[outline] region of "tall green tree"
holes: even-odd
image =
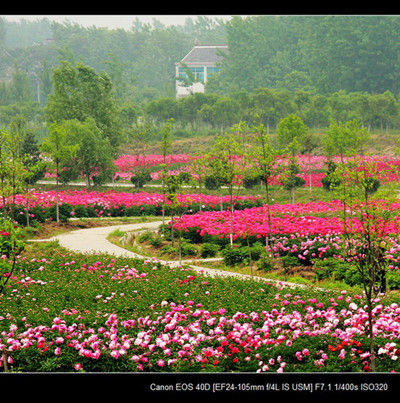
[[[59,184],[61,171],[68,161],[75,156],[79,148],[78,144],[71,144],[68,140],[68,134],[63,126],[59,123],[52,123],[49,128],[49,133],[48,137],[44,139],[41,146],[42,150],[50,159],[50,163],[49,165],[53,167],[55,172],[56,186],[56,218],[57,224],[60,220],[59,203]]]
[[[305,136],[308,132],[308,127],[304,123],[300,117],[294,114],[290,114],[290,115],[280,121],[277,126],[277,139],[279,144],[281,148],[285,148],[293,155],[299,152],[302,143],[304,142]]]
[[[60,121],[59,129],[66,133],[66,143],[71,147],[77,147],[77,151],[67,160],[65,160],[65,168],[70,169],[84,176],[88,187],[92,184],[100,184],[111,178],[113,173],[113,155],[109,140],[103,137],[93,118],[88,118],[81,122],[76,119]]]
[[[68,120],[76,119],[82,122],[89,118],[93,118],[104,137],[108,139],[112,147],[116,147],[120,143],[119,132],[119,123],[116,111],[116,106],[112,91],[113,86],[110,77],[104,72],[98,73],[92,68],[82,63],[78,63],[74,64],[63,60],[60,65],[53,70],[53,83],[54,91],[49,97],[49,101],[45,109],[46,119],[50,124]]]

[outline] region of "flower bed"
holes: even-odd
[[[58,198],[63,218],[74,217],[134,216],[143,215],[161,215],[163,206],[163,194],[141,192],[131,193],[109,191],[105,192],[98,192],[81,190],[58,192]],[[55,217],[55,210],[57,195],[57,191],[31,192],[28,199],[26,195],[16,195],[15,200],[16,205],[15,218],[18,222],[24,223],[27,205],[32,218],[41,221]],[[217,196],[202,194],[181,194],[177,197],[183,209],[189,213],[201,210],[211,210],[225,208],[229,202],[229,196]],[[254,196],[237,196],[235,200],[235,208],[244,208],[260,204],[259,198]],[[170,214],[170,202],[166,199],[165,204],[166,214]]]
[[[9,371],[90,371],[95,372],[128,371],[172,372],[179,371],[301,372],[370,371],[370,361],[366,331],[367,312],[361,296],[346,293],[293,290],[260,282],[205,277],[185,268],[171,269],[151,260],[116,259],[98,255],[78,255],[37,246],[34,253],[18,259],[18,270],[10,282],[6,295],[0,295],[0,335],[1,371],[6,365]],[[374,314],[376,318],[377,371],[399,371],[400,306],[395,302],[383,303],[377,299]]]
[[[158,154],[150,155],[122,155],[114,161],[117,171],[114,176],[115,180],[130,181],[134,174],[134,170],[140,167],[151,168],[151,178],[156,181],[159,180],[161,171],[157,167],[163,163],[163,156]],[[322,180],[325,176],[327,159],[325,156],[305,155],[298,155],[297,158],[301,172],[297,175],[306,181],[303,186],[322,187]],[[372,164],[378,175],[378,179],[383,183],[388,183],[396,181],[400,181],[400,159],[390,156],[374,155],[372,156],[357,156],[358,159],[366,163]],[[190,163],[202,157],[185,154],[172,154],[166,156],[166,163],[169,167],[169,174],[172,175],[182,172],[187,172],[191,174],[193,179],[198,180],[198,174],[193,171]],[[289,162],[284,158],[277,155],[276,169],[281,169]],[[281,185],[281,178],[279,173],[270,179],[270,185]],[[54,178],[55,174],[51,172],[47,172],[45,176],[49,178]],[[336,156],[331,160],[339,164],[340,158]],[[239,184],[243,179],[240,175],[237,179]],[[236,161],[240,161],[240,156],[235,156]],[[350,160],[346,156],[343,161]]]
[[[173,227],[177,231],[181,231],[182,236],[190,242],[197,244],[200,249],[210,245],[217,245],[226,264],[233,265],[229,262],[242,262],[251,259],[258,262],[258,267],[264,270],[272,270],[271,264],[263,267],[268,255],[280,260],[284,266],[314,266],[316,262],[327,259],[336,259],[330,263],[334,270],[326,271],[329,275],[317,274],[317,279],[332,276],[351,285],[355,284],[361,279],[349,269],[347,275],[339,265],[344,261],[352,265],[360,257],[356,254],[344,256],[343,220],[339,217],[344,206],[338,201],[327,202],[305,203],[278,205],[271,205],[271,231],[266,206],[257,207],[234,211],[232,215],[229,211],[200,212],[192,215],[185,215],[175,221]],[[383,257],[388,262],[389,268],[388,280],[390,288],[400,289],[400,240],[399,233],[400,217],[396,216],[389,222],[377,220],[369,226],[384,237],[389,246]],[[346,221],[346,232],[352,235],[354,250],[362,250],[359,235],[365,232],[364,224],[356,217],[351,217],[351,211],[347,211],[349,217]],[[393,203],[385,207],[395,211],[399,209],[399,203]],[[233,247],[230,246],[229,238],[232,232]],[[376,205],[384,202],[376,200]]]
[[[232,224],[230,211],[199,212],[192,215],[185,215],[173,225],[175,229],[184,231],[195,230],[202,236],[206,234],[213,236],[228,237],[231,231],[234,238],[253,236],[264,239],[268,234],[291,234],[297,237],[301,237],[313,235],[334,235],[343,233],[344,224],[341,218],[330,213],[339,212],[344,206],[338,201],[322,202],[275,205],[270,206],[271,218],[271,229],[269,225],[267,206],[263,206],[234,211]],[[348,219],[347,226],[354,233],[360,232],[362,228],[360,221],[356,217]],[[400,216],[392,222],[386,225],[384,230],[387,234],[398,233]],[[397,210],[399,207],[399,203],[392,203],[389,208]]]

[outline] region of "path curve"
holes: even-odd
[[[114,244],[107,240],[107,236],[115,230],[128,231],[135,231],[146,228],[152,230],[156,229],[162,224],[162,220],[153,222],[116,225],[75,230],[73,231],[41,240],[36,240],[41,242],[58,241],[60,246],[73,251],[81,253],[104,253],[120,257],[147,259],[153,259],[127,250]],[[213,277],[234,277],[246,280],[254,280],[271,283],[279,284],[290,287],[307,287],[306,285],[293,283],[261,277],[232,272],[204,267],[186,263],[186,261],[182,261],[183,264],[190,267],[197,272]],[[168,261],[152,258],[162,264],[172,267],[176,267],[180,266],[179,261]]]

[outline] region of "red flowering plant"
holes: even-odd
[[[15,268],[16,262],[16,256],[23,250],[25,245],[23,229],[14,222],[8,219],[0,218],[0,295],[2,294]]]

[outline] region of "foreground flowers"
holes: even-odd
[[[201,370],[275,372],[311,370],[316,371],[369,371],[369,356],[365,334],[368,315],[364,307],[352,302],[345,309],[336,309],[341,298],[331,298],[331,303],[328,307],[314,299],[302,300],[300,296],[288,294],[275,294],[276,308],[247,313],[237,312],[233,315],[227,315],[225,309],[210,311],[192,301],[182,304],[164,301],[160,304],[151,306],[147,316],[123,320],[115,314],[110,314],[102,325],[88,326],[77,312],[65,310],[62,317],[55,317],[50,325],[32,326],[25,322],[21,329],[14,324],[1,333],[0,351],[3,355],[0,363],[4,366],[4,360],[18,368],[28,355],[44,361],[49,360],[56,364],[54,370],[101,370],[105,368],[134,371],[197,371]],[[400,307],[394,303],[388,306],[379,305],[373,310],[376,317],[375,335],[381,343],[378,353],[378,365],[380,369],[397,368],[400,354],[399,344],[400,330]],[[291,313],[285,310],[286,305],[298,306]]]

